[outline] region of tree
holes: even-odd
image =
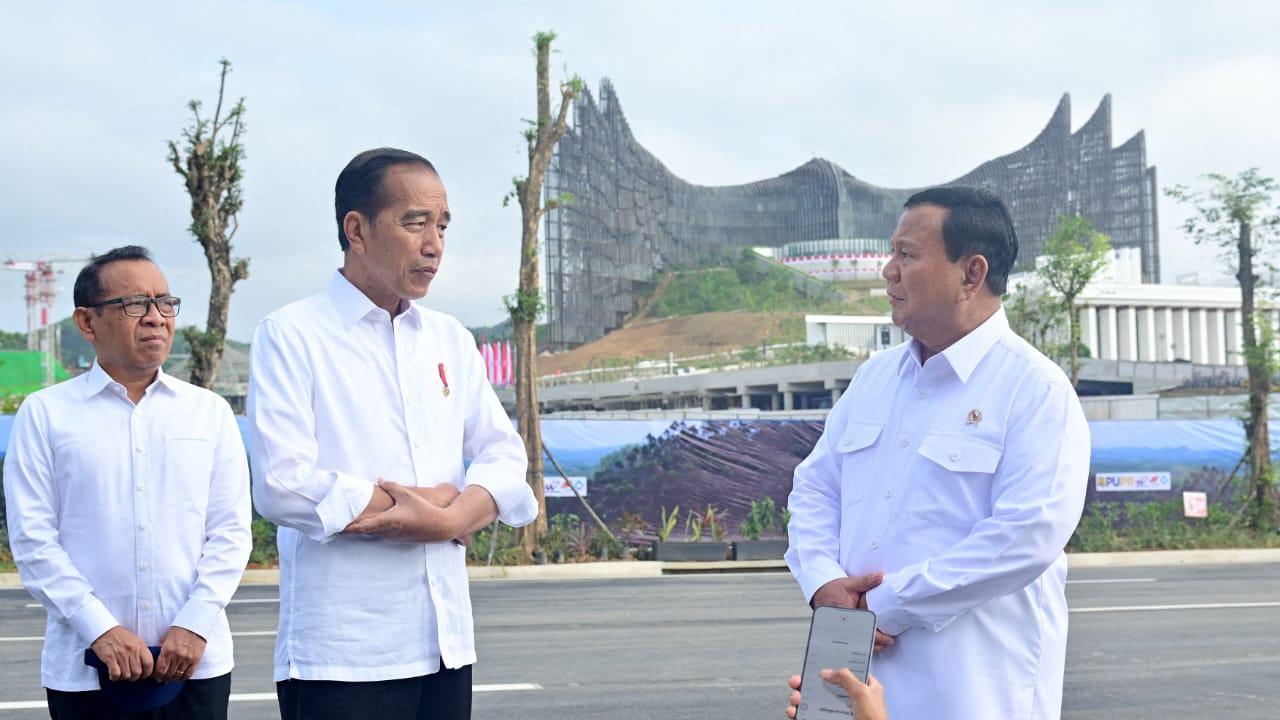
[[[1071,383],[1073,388],[1077,386],[1080,368],[1080,326],[1076,301],[1078,296],[1105,265],[1111,248],[1109,239],[1105,234],[1097,232],[1087,220],[1079,216],[1062,217],[1056,230],[1047,240],[1044,247],[1045,262],[1037,268],[1037,272],[1047,285],[1059,294],[1065,307],[1069,331],[1067,340]]]
[[[1020,282],[1003,297],[1003,304],[1011,327],[1018,334],[1047,356],[1057,359],[1065,352],[1065,345],[1055,342],[1065,314],[1065,309],[1060,299],[1039,285]]]
[[[231,257],[232,241],[238,229],[238,213],[243,205],[242,183],[244,150],[241,140],[244,129],[245,100],[241,98],[224,114],[225,80],[232,67],[223,57],[217,104],[212,118],[201,117],[202,102],[193,99],[187,104],[193,115],[193,123],[182,131],[184,144],[181,153],[175,141],[169,141],[168,160],[183,180],[191,201],[192,222],[189,229],[204,251],[211,277],[210,297],[205,331],[195,327],[184,328],[184,334],[191,347],[191,383],[211,389],[218,373],[223,353],[230,297],[236,283],[248,277],[248,259]]]
[[[1257,168],[1251,168],[1232,178],[1216,173],[1206,176],[1210,188],[1194,191],[1182,185],[1166,188],[1166,195],[1193,208],[1193,214],[1184,222],[1184,228],[1197,244],[1217,245],[1227,266],[1233,269],[1240,286],[1243,351],[1247,368],[1249,392],[1248,409],[1244,424],[1249,472],[1245,512],[1250,527],[1270,530],[1276,523],[1275,480],[1271,465],[1267,410],[1271,381],[1276,369],[1276,353],[1273,330],[1265,316],[1259,319],[1255,295],[1261,281],[1259,266],[1270,268],[1266,261],[1270,244],[1280,237],[1280,203],[1276,196],[1280,186],[1271,178],[1260,175]],[[1260,334],[1257,324],[1261,321],[1265,326]]]
[[[528,456],[527,480],[538,502],[539,512],[537,521],[521,531],[521,542],[529,554],[536,550],[539,539],[547,532],[546,505],[543,481],[542,447],[537,389],[537,322],[544,308],[539,282],[538,249],[538,227],[545,213],[572,199],[568,195],[543,201],[542,195],[544,178],[556,145],[567,129],[569,107],[582,90],[582,80],[576,76],[560,84],[560,104],[554,118],[551,113],[549,59],[552,43],[557,36],[552,32],[540,32],[533,37],[536,68],[537,116],[524,131],[528,158],[527,176],[513,178],[514,190],[504,198],[504,207],[514,197],[520,205],[522,218],[519,280],[517,292],[503,299],[512,319],[516,353],[515,363],[516,409],[518,428]]]

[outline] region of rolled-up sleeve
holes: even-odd
[[[294,529],[317,541],[326,542],[345,528],[368,506],[373,494],[373,481],[345,473],[317,467],[317,447],[310,367],[300,342],[286,329],[269,317],[258,324],[251,347],[251,377],[247,403],[247,412],[250,424],[253,499],[258,512],[276,524]]]
[[[32,397],[21,405],[14,420],[4,461],[4,490],[10,547],[24,587],[52,616],[70,624],[87,645],[120,623],[94,593],[94,589],[75,565],[59,541],[58,497],[48,432],[48,419],[39,398]]]
[[[847,403],[838,403],[829,415],[823,431],[811,453],[794,471],[793,486],[786,505],[791,515],[787,530],[789,546],[785,556],[786,563],[799,584],[807,602],[826,583],[847,575],[840,563],[841,470],[834,451],[832,437],[839,437],[848,414],[845,410]]]
[[[1018,391],[1023,409],[1011,419],[1003,455],[992,483],[992,514],[975,525],[968,536],[943,553],[888,575],[882,585],[867,593],[868,608],[876,613],[879,629],[894,635],[911,628],[941,630],[962,614],[982,604],[1021,589],[1039,578],[1061,555],[1081,516],[1086,492],[1091,451],[1089,429],[1075,392],[1064,378],[1040,378],[1041,387]]]
[[[516,431],[487,379],[483,358],[475,349],[475,341],[468,331],[462,330],[462,351],[469,354],[466,378],[467,410],[464,424],[463,445],[464,461],[469,463],[465,475],[465,486],[481,486],[492,496],[498,509],[499,520],[513,527],[521,527],[532,523],[538,516],[538,504],[526,480],[527,456],[522,439]]]
[[[185,628],[205,638],[209,637],[220,615],[236,591],[251,551],[252,542],[249,469],[243,443],[230,408],[224,405],[220,410],[219,429],[205,525],[205,537],[196,571],[196,581],[186,601],[171,624]]]

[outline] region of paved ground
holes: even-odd
[[[741,720],[781,718],[785,677],[799,669],[807,627],[807,612],[788,574],[676,576],[650,579],[587,581],[480,581],[473,584],[480,656],[474,717],[531,720],[582,718],[606,720],[731,718]],[[1072,613],[1064,718],[1159,720],[1172,717],[1274,719],[1280,706],[1280,564],[1167,568],[1122,568],[1075,571],[1069,589]],[[0,592],[0,718],[47,718],[44,710],[14,709],[14,703],[40,700],[38,661],[43,614],[21,590]],[[278,717],[273,699],[253,699],[254,694],[271,693],[270,666],[272,635],[239,635],[233,693],[249,696],[231,705],[231,717],[255,720]],[[230,610],[233,632],[269,633],[276,625],[275,587],[243,588]],[[504,684],[533,684],[536,689],[500,689]]]

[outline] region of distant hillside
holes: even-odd
[[[64,366],[71,370],[89,367],[95,355],[93,348],[81,335],[72,318],[68,317],[57,323],[60,340],[60,358]],[[171,356],[185,356],[190,354],[190,347],[186,340],[181,327],[176,329]],[[247,353],[249,343],[229,339],[225,342],[228,347]],[[25,344],[25,333],[22,337]]]
[[[653,317],[671,317],[713,312],[788,312],[840,314],[887,311],[887,304],[867,303],[855,295],[760,257],[749,249],[722,256],[718,261],[703,267],[673,270],[663,278],[641,314]]]

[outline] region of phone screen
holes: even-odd
[[[850,699],[842,687],[824,682],[819,673],[823,668],[832,669],[848,668],[865,683],[869,675],[876,622],[874,613],[863,610],[820,606],[813,613],[802,675],[801,695],[802,701],[797,713],[797,720],[812,720],[851,717]]]

